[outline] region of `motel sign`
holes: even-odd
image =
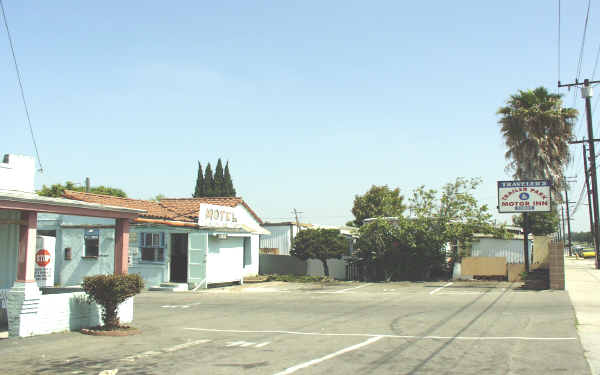
[[[500,213],[514,213],[537,212],[551,212],[551,194],[550,189],[551,185],[550,181],[542,180],[534,180],[532,181],[498,181],[498,209]]]

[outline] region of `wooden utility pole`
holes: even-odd
[[[590,155],[590,174],[592,182],[592,187],[594,220],[595,232],[594,230],[595,240],[595,261],[596,269],[600,269],[600,256],[598,246],[600,242],[598,236],[599,232],[598,227],[598,217],[599,213],[598,198],[598,190],[596,166],[596,157],[593,131],[591,105],[591,97],[593,94],[591,84],[600,83],[600,81],[590,81],[589,79],[585,79],[583,83],[577,81],[576,79],[575,83],[561,85],[560,80],[558,83],[558,87],[577,87],[581,86],[581,93],[585,100],[587,126],[588,134],[588,139]]]
[[[565,198],[566,204],[567,224],[567,228],[568,252],[569,256],[572,256],[572,247],[571,236],[570,219],[571,221],[570,214],[569,206],[568,189],[568,183],[565,177]]]
[[[297,211],[294,207],[293,212],[295,216],[297,228],[298,231],[302,230],[301,229],[299,219],[299,214],[303,212],[301,212]]]
[[[585,180],[587,192],[588,204],[589,217],[590,225],[590,231],[592,235],[595,250],[599,247],[596,244],[596,236],[595,232],[596,228],[594,224],[596,218],[594,218],[592,210],[592,203],[591,205],[592,200],[590,188],[589,183],[589,172],[587,164],[587,154],[585,144],[582,144],[583,148],[583,157],[585,173]]]

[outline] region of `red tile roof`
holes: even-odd
[[[139,217],[156,218],[176,221],[193,222],[197,222],[201,202],[202,203],[232,207],[234,207],[240,204],[245,207],[258,222],[262,224],[260,217],[239,197],[214,197],[192,198],[165,198],[160,201],[150,201],[81,192],[69,190],[64,190],[63,197],[70,199],[93,203],[98,203],[107,205],[141,209],[148,211]]]

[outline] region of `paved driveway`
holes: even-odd
[[[21,339],[0,340],[0,373],[97,374],[109,370],[123,374],[350,374],[590,374],[576,331],[573,310],[565,291],[520,291],[511,283],[464,282],[460,283],[381,283],[298,284],[277,282],[216,289],[195,293],[146,292],[135,298],[135,325],[143,331],[141,335],[126,337],[93,337],[74,332]]]

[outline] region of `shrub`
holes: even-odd
[[[83,288],[88,296],[88,302],[97,302],[102,308],[102,318],[104,322],[104,327],[108,329],[118,328],[120,324],[117,312],[118,306],[128,298],[140,293],[144,286],[144,282],[139,274],[120,274],[116,275],[98,275],[85,277],[83,281]]]

